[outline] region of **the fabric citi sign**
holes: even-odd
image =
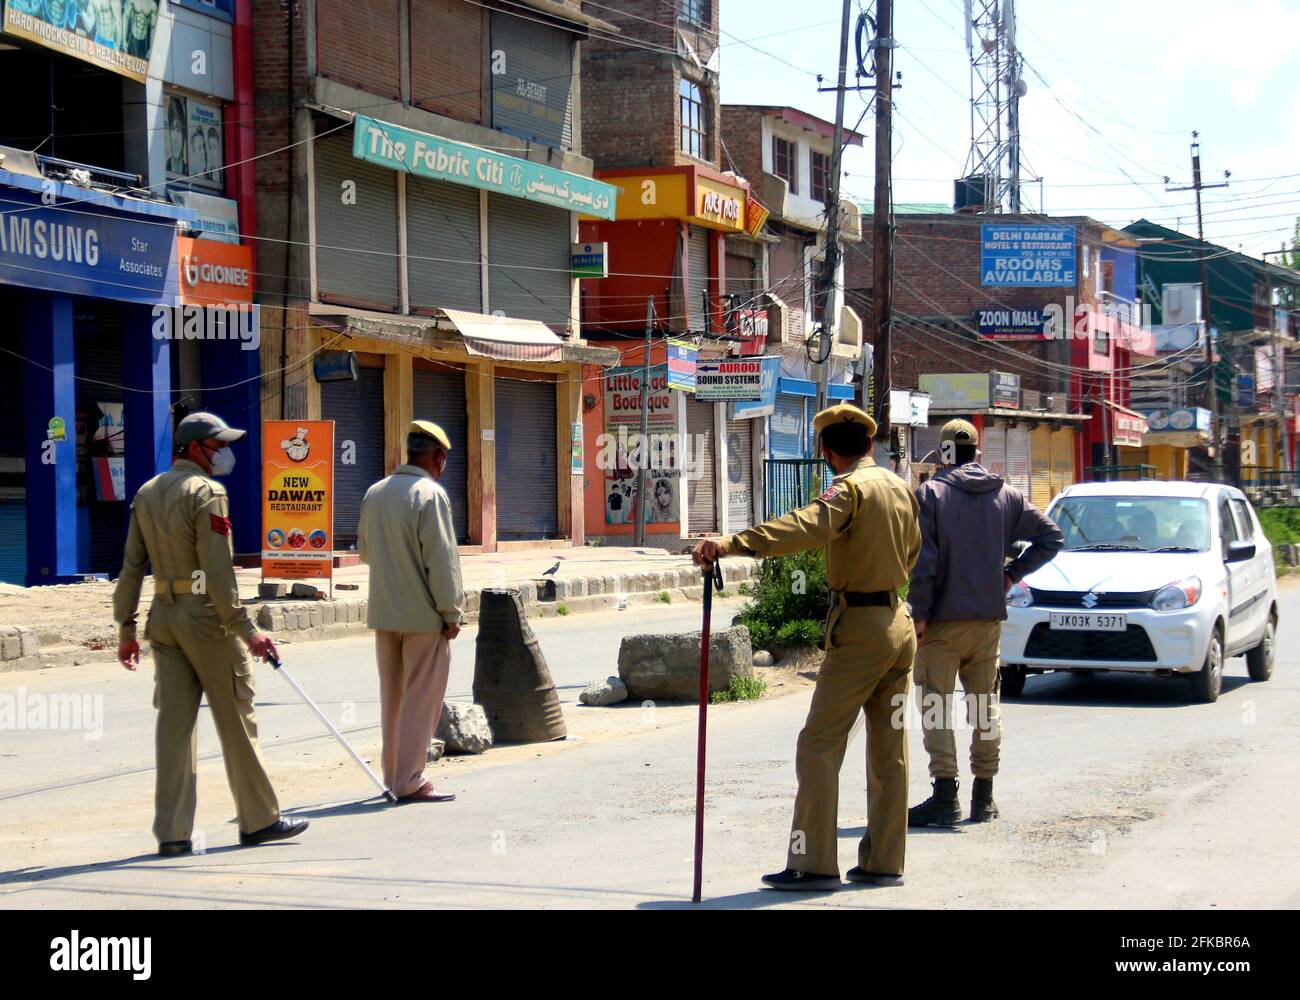
[[[324,579],[332,577],[334,421],[267,421],[263,423],[263,458],[262,579]]]

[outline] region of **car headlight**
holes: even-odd
[[[1197,577],[1189,577],[1182,580],[1169,584],[1157,592],[1151,603],[1155,610],[1163,612],[1181,610],[1192,606],[1199,600],[1202,590],[1201,580]]]
[[[1024,582],[1020,581],[1015,583],[1008,592],[1006,596],[1006,603],[1008,607],[1024,608],[1033,605],[1033,598],[1031,590]]]

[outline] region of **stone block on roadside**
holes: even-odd
[[[268,582],[263,582],[258,584],[258,598],[266,600],[282,599],[288,592],[288,585],[284,583]]]
[[[20,640],[20,657],[38,657],[40,652],[38,633],[31,629],[19,627],[17,629]]]
[[[17,659],[21,654],[21,638],[17,629],[13,627],[0,627],[0,660],[10,660]]]
[[[297,600],[323,600],[326,596],[325,592],[319,589],[315,585],[304,583],[293,583],[291,591],[291,596]]]
[[[628,689],[618,677],[611,676],[602,681],[592,681],[579,696],[579,700],[583,704],[595,707],[604,707],[625,701],[629,695]]]
[[[430,743],[427,754],[427,763],[433,763],[441,759],[444,755],[446,751],[446,745],[445,740],[433,738]]]
[[[698,702],[700,657],[702,632],[628,636],[622,640],[618,662],[618,674],[633,699]],[[733,678],[753,677],[753,654],[748,629],[742,625],[711,633],[709,689],[711,693],[726,689]]]
[[[442,741],[448,754],[482,754],[493,746],[493,733],[486,714],[480,705],[460,702],[444,702],[434,739]]]
[[[327,627],[332,626],[336,623],[337,617],[337,606],[336,602],[329,601],[322,603],[320,610],[322,611],[323,625]]]
[[[283,607],[263,606],[257,611],[257,624],[259,628],[265,631],[275,632],[283,630],[285,625],[285,613]]]

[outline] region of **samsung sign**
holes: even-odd
[[[162,302],[168,288],[176,289],[175,230],[168,224],[143,224],[107,214],[96,205],[79,212],[21,200],[17,193],[9,189],[0,206],[0,282],[77,295],[146,303]]]
[[[1010,225],[986,224],[981,226],[981,285],[992,287],[1072,287],[1077,283],[1076,262],[1076,229],[1072,226]]]

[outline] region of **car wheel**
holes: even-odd
[[[1204,703],[1213,703],[1217,700],[1221,691],[1223,664],[1223,641],[1220,628],[1216,626],[1211,635],[1204,663],[1200,671],[1190,676],[1195,700]]]
[[[1003,696],[1014,697],[1021,695],[1025,685],[1027,674],[1026,668],[1022,666],[1010,665],[1003,665],[1000,669],[1000,676],[1001,692]]]
[[[1266,681],[1270,678],[1273,670],[1275,651],[1276,612],[1271,612],[1263,635],[1259,644],[1247,652],[1246,656],[1248,671],[1251,680],[1259,682]]]

